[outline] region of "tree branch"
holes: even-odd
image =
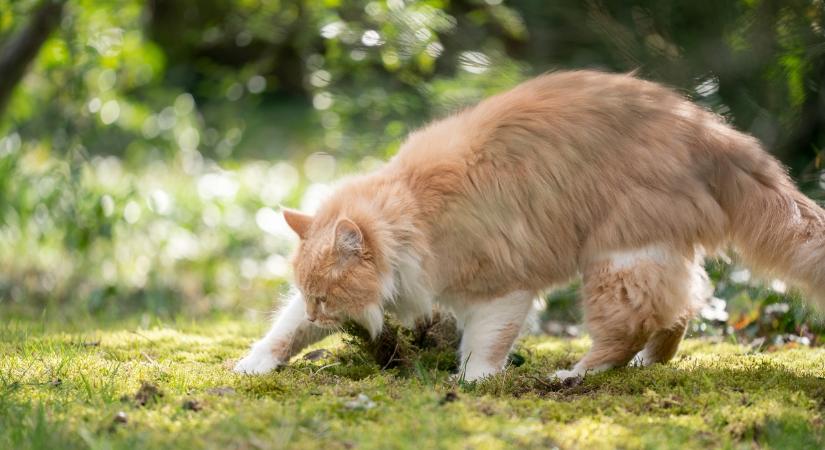
[[[43,0],[30,15],[29,23],[0,48],[0,116],[1,118],[16,86],[24,76],[28,67],[35,58],[43,44],[60,22],[64,5],[64,0]]]

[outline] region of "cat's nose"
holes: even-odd
[[[315,316],[311,316],[307,315],[306,317],[309,322],[315,322],[316,318]]]

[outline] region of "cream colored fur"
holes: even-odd
[[[500,371],[534,294],[582,273],[584,280],[584,310],[594,347],[572,371],[559,373],[564,377],[626,364],[636,355],[642,363],[665,362],[673,356],[698,302],[708,293],[701,257],[732,244],[752,267],[795,283],[822,304],[825,297],[825,211],[797,191],[779,163],[761,148],[757,140],[726,125],[723,120],[660,85],[630,76],[577,70],[543,75],[411,134],[395,157],[380,170],[345,182],[313,217],[285,210],[286,220],[302,239],[294,260],[296,282],[312,325],[291,323],[282,315],[269,333],[238,366],[238,371],[259,372],[285,361],[290,352],[277,351],[273,361],[256,361],[266,347],[282,348],[299,327],[332,327],[349,318],[359,321],[374,333],[380,325],[377,314],[386,309],[411,319],[429,312],[432,302],[444,304],[463,320],[462,367],[468,380]]]

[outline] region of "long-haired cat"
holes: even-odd
[[[384,310],[409,323],[431,312],[434,301],[454,312],[463,331],[459,359],[465,379],[473,380],[501,371],[537,292],[582,274],[585,320],[593,341],[592,349],[573,369],[556,372],[562,378],[624,365],[637,355],[646,364],[668,361],[675,354],[688,322],[709,291],[702,258],[732,244],[753,268],[785,278],[825,305],[825,211],[797,190],[780,164],[751,137],[727,126],[724,121],[665,87],[629,76],[577,70],[543,75],[411,134],[397,155],[380,170],[345,182],[313,216],[286,210],[285,219],[301,240],[294,259],[295,291],[268,332],[234,368],[241,373],[263,373],[288,362],[291,356],[345,320],[356,320],[374,335],[381,330]]]

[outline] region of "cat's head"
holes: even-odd
[[[296,286],[301,292],[306,304],[307,319],[323,328],[333,328],[349,320],[359,323],[375,338],[383,326],[382,291],[379,256],[370,237],[361,226],[350,218],[340,217],[312,216],[284,208],[283,214],[287,223],[301,240],[293,260],[293,264]]]

